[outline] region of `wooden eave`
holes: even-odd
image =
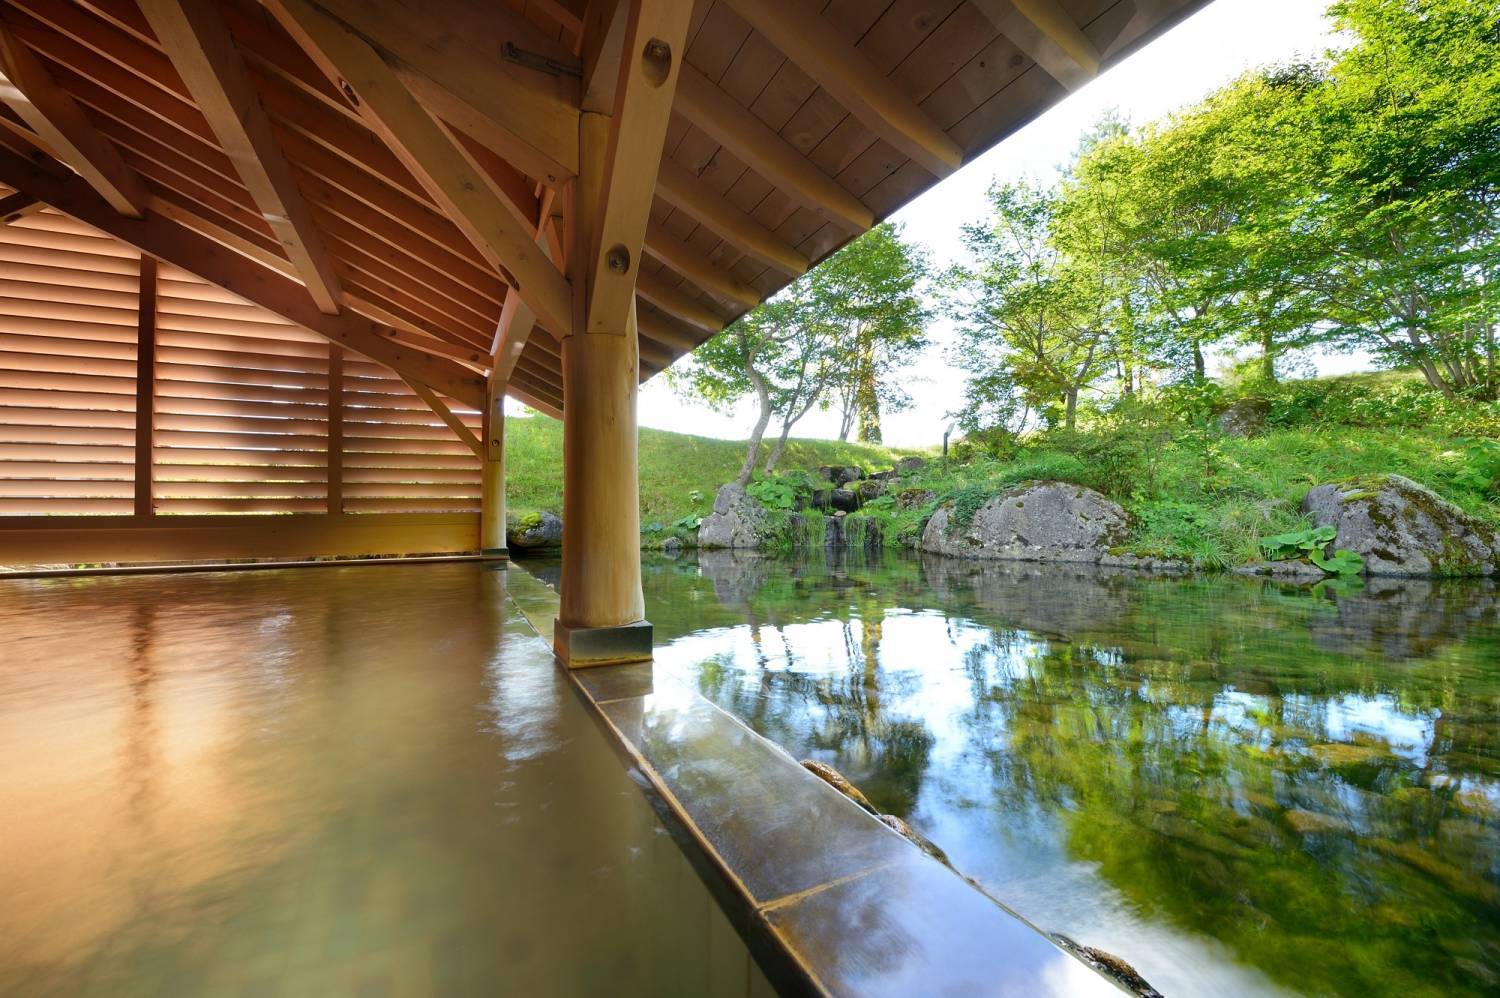
[[[23,70],[56,88],[55,99],[26,106],[24,94],[0,106],[0,182],[18,191],[16,203],[47,202],[127,241],[149,237],[166,261],[215,281],[173,248],[213,244],[239,263],[215,260],[216,273],[275,287],[257,302],[329,336],[350,329],[386,344],[383,363],[405,363],[402,375],[472,400],[500,345],[502,313],[513,283],[534,303],[556,306],[504,264],[505,245],[530,268],[561,262],[494,237],[535,232],[538,252],[563,238],[555,225],[578,164],[578,116],[608,103],[619,58],[620,30],[585,45],[589,25],[614,23],[610,0],[444,0],[438,7],[416,0],[311,0],[300,7],[336,21],[366,44],[455,145],[456,183],[479,177],[496,225],[478,232],[431,177],[412,174],[443,166],[393,147],[323,57],[285,28],[291,1],[212,0],[208,54],[222,25],[241,62],[216,80],[204,55],[165,50],[152,26],[167,24],[172,4],[156,4],[149,18],[134,0],[0,0],[0,40],[19,51]],[[691,9],[682,72],[669,120],[636,272],[642,379],[648,378],[857,235],[1031,119],[1207,0],[828,0],[807,8],[792,0],[696,0]],[[509,392],[554,415],[563,410],[560,338],[573,333],[556,317],[508,344]],[[243,106],[246,89],[259,104],[244,121],[224,119],[224,106]],[[818,47],[832,55],[815,66],[798,65],[771,37],[807,61]]]

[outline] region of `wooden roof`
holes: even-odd
[[[572,318],[563,273],[568,193],[579,168],[580,113],[614,111],[627,3],[575,0],[132,0],[0,0],[0,181],[19,192],[0,204],[0,215],[39,200],[470,405],[483,406],[484,374],[498,364],[510,394],[556,416],[564,407],[559,342]],[[635,278],[642,379],[653,374],[854,237],[1206,0],[824,0],[699,0],[692,7],[659,169],[645,175],[654,192]],[[655,150],[626,150],[654,167]]]

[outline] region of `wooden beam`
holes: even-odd
[[[338,316],[323,315],[298,281],[251,260],[155,210],[143,220],[120,216],[81,179],[57,174],[8,148],[0,148],[0,182],[33,196],[55,208],[149,254],[192,273],[244,299],[406,375],[410,375],[472,406],[483,403],[483,380],[453,362],[392,342],[393,329],[348,311]]]
[[[611,113],[615,104],[628,10],[628,0],[588,0],[582,27],[581,78],[581,107],[584,112]]]
[[[0,199],[0,224],[8,224],[16,221],[45,207],[42,203],[26,194],[17,192]]]
[[[757,173],[789,196],[837,223],[859,232],[867,231],[874,223],[874,213],[858,199],[806,158],[782,137],[692,66],[683,64],[677,90],[677,106],[689,120]]]
[[[543,324],[564,334],[572,330],[570,291],[567,281],[541,250],[516,214],[493,192],[488,183],[435,119],[414,99],[389,66],[362,39],[303,0],[271,0],[278,18],[332,79],[356,102],[364,120],[386,143],[446,214],[537,314]]]
[[[335,315],[340,308],[338,279],[292,174],[234,42],[216,4],[199,0],[141,0],[141,6],[158,38],[248,190],[263,220],[268,224],[320,310]]]
[[[515,299],[508,298],[497,326],[497,342],[494,354],[494,372],[502,384],[508,383],[535,326],[535,317],[520,302],[518,296],[511,296]]]
[[[638,327],[642,335],[680,353],[687,353],[701,345],[701,341],[696,341],[675,329],[655,315],[638,311]]]
[[[137,310],[134,483],[134,513],[138,516],[153,516],[155,373],[157,297],[157,263],[154,258],[144,255],[140,258]]]
[[[946,177],[963,164],[963,151],[896,84],[878,71],[862,53],[839,34],[817,8],[801,0],[728,0],[728,5],[872,131],[939,178]]]
[[[703,183],[696,175],[669,158],[663,158],[659,168],[656,194],[674,206],[689,215],[735,247],[792,276],[798,276],[806,272],[810,264],[809,259],[778,236],[738,209]]]
[[[359,36],[385,58],[419,101],[432,112],[496,152],[525,173],[553,187],[577,173],[578,59],[568,48],[546,35],[507,5],[478,0],[319,0],[317,8]]]
[[[6,27],[0,27],[0,99],[29,125],[50,150],[74,170],[119,213],[137,219],[146,213],[147,191],[139,176],[125,163],[118,149],[98,132],[74,99],[54,82],[37,57]]]
[[[1011,0],[1012,4],[1032,23],[1091,75],[1098,75],[1101,59],[1097,49],[1063,8],[1057,0]]]
[[[516,399],[524,404],[557,420],[563,420],[563,407],[557,400],[543,397],[538,393],[528,390],[525,386],[513,381],[506,386],[506,394]]]
[[[658,273],[642,273],[637,282],[637,290],[640,296],[663,310],[710,333],[716,333],[722,330],[727,323],[725,319],[688,293],[672,285]]]
[[[403,376],[402,380],[406,383],[471,451],[483,462],[485,455],[484,446],[470,428],[460,420],[444,402],[428,387],[415,379]],[[479,408],[483,409],[483,403]]]
[[[597,217],[589,222],[593,249],[588,279],[587,332],[623,334],[633,304],[643,241],[679,73],[692,5],[675,0],[630,0],[614,109],[611,122]]]
[[[645,241],[646,251],[701,288],[728,301],[752,308],[760,303],[761,297],[755,289],[739,281],[729,272],[712,263],[703,252],[678,239],[657,223],[652,223],[647,230]]]
[[[973,0],[974,5],[993,25],[1049,75],[1070,90],[1076,90],[1094,78],[1099,70],[1100,58],[1094,46],[1055,3],[1040,0]],[[1071,39],[1069,46],[1060,42]]]

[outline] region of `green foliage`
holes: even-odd
[[[1327,546],[1335,539],[1336,530],[1329,526],[1318,526],[1262,538],[1259,543],[1268,560],[1285,560],[1304,556],[1314,565],[1333,575],[1352,575],[1360,573],[1364,566],[1362,557],[1356,553],[1345,549],[1339,549],[1331,556],[1326,554]]]
[[[791,510],[795,506],[796,491],[791,484],[772,478],[762,478],[752,482],[745,491],[769,509]]]
[[[1336,535],[1335,528],[1326,526],[1319,526],[1262,538],[1259,544],[1269,560],[1283,560],[1305,556],[1322,550]]]
[[[942,504],[951,504],[946,529],[952,535],[967,529],[972,523],[977,513],[995,494],[990,488],[984,485],[969,485],[958,489],[943,497]]]

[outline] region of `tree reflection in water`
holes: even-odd
[[[1500,988],[1500,594],[1490,583],[1374,582],[1359,593],[1335,597],[1241,578],[1156,579],[1067,568],[903,558],[783,560],[705,551],[699,558],[648,563],[647,603],[662,648],[657,661],[799,757],[815,757],[838,767],[881,808],[904,817],[946,850],[960,869],[1043,927],[1119,953],[1167,992],[1287,990],[1318,994],[1445,993]]]

